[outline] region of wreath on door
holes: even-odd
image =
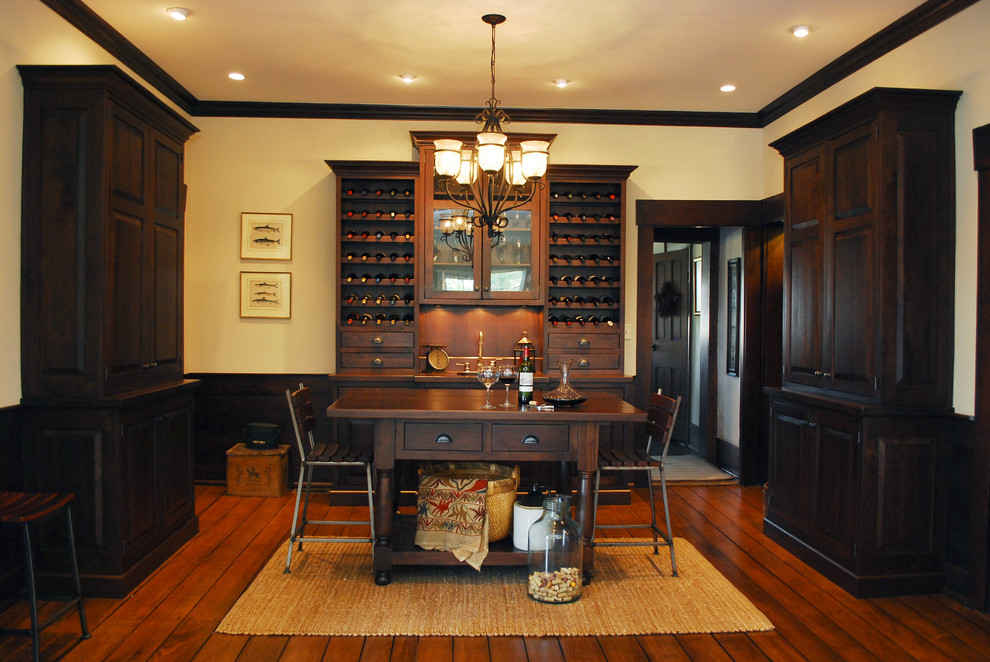
[[[671,281],[666,281],[661,286],[659,290],[655,295],[656,309],[658,316],[663,317],[668,317],[676,315],[678,306],[681,296],[676,290],[675,284]]]

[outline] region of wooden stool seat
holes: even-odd
[[[33,642],[33,659],[38,662],[40,653],[39,633],[74,607],[78,607],[82,638],[87,640],[90,636],[85,615],[73,535],[70,504],[74,494],[12,492],[4,491],[0,493],[0,525],[18,525],[22,528],[25,554],[26,571],[31,614],[31,628],[0,628],[0,633],[30,635]],[[63,600],[67,602],[43,623],[38,622],[38,601],[29,525],[65,512],[68,551],[71,562],[75,594],[68,597],[53,597],[52,600]]]
[[[45,519],[57,513],[71,502],[73,498],[73,494],[8,492],[0,492],[0,523],[8,524],[27,523]]]

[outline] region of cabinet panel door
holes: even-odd
[[[143,332],[145,321],[143,276],[146,260],[143,252],[145,225],[144,219],[116,211],[110,221],[107,258],[109,266],[106,285],[106,312],[104,344],[107,389],[111,392],[119,392],[141,384],[143,365],[146,361],[144,353]]]
[[[824,149],[816,148],[787,161],[785,173],[785,189],[789,192],[787,200],[785,267],[786,279],[784,285],[786,319],[783,344],[784,381],[813,386],[821,386],[823,307],[821,299],[823,258],[821,237],[824,208],[823,181]]]
[[[813,414],[812,427],[817,456],[813,511],[811,519],[815,537],[819,545],[833,554],[846,559],[853,559],[856,539],[857,506],[859,502],[858,479],[860,472],[859,450],[860,432],[856,421],[825,412],[820,411]]]
[[[876,391],[878,334],[876,292],[878,280],[875,259],[878,249],[876,242],[876,211],[874,183],[877,165],[875,127],[870,124],[830,143],[832,169],[830,173],[830,220],[826,232],[826,302],[825,356],[829,358],[824,365],[829,389],[851,394],[873,396]]]
[[[156,474],[159,455],[156,446],[156,421],[143,410],[128,416],[123,424],[120,444],[121,516],[121,539],[124,557],[129,562],[138,559],[146,553],[157,543],[161,525],[158,504],[158,491],[160,487]]]
[[[178,523],[186,521],[194,512],[193,457],[192,426],[192,404],[187,402],[184,406],[167,412],[156,421],[156,436],[160,455],[158,463],[162,473],[161,503],[163,526],[166,530]]]
[[[154,214],[153,235],[153,273],[151,277],[152,291],[146,294],[152,298],[153,310],[146,329],[147,359],[151,364],[144,376],[146,381],[158,381],[173,377],[180,377],[182,373],[183,325],[182,303],[183,299],[183,229],[184,195],[182,146],[157,132],[152,132],[153,148]]]
[[[787,523],[792,532],[798,532],[804,529],[811,509],[812,480],[814,476],[815,450],[810,441],[807,432],[807,411],[802,407],[787,403],[774,402],[772,406],[770,465],[768,478],[770,497],[767,512],[774,521]]]

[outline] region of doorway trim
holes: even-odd
[[[636,200],[637,250],[638,264],[651,264],[653,244],[658,232],[663,232],[661,241],[711,242],[712,252],[708,275],[711,282],[718,282],[721,257],[718,249],[721,228],[743,227],[745,257],[743,270],[745,323],[740,380],[741,402],[739,476],[741,484],[756,484],[766,479],[766,443],[763,439],[762,394],[767,378],[765,366],[772,363],[773,347],[765,344],[766,311],[774,306],[767,306],[765,261],[762,250],[754,255],[752,248],[764,244],[763,223],[775,220],[774,208],[784,209],[779,195],[764,201],[740,200]],[[718,390],[707,386],[718,384],[717,342],[719,291],[709,287],[710,318],[711,322],[708,352],[707,384],[702,382],[701,397],[706,406],[707,417],[703,423],[704,445],[710,458],[714,458],[717,450]],[[650,387],[651,353],[642,342],[636,348],[636,389],[638,404],[642,406]],[[637,338],[650,337],[652,291],[641,285],[637,290]]]

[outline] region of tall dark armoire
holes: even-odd
[[[21,332],[24,484],[30,490],[74,492],[73,510],[85,594],[122,597],[199,529],[194,509],[192,414],[195,381],[183,380],[183,301],[184,143],[197,129],[113,66],[19,66],[24,88]],[[53,536],[43,536],[42,555],[65,544]]]
[[[764,531],[848,591],[860,597],[940,591],[945,492],[939,483],[940,444],[952,403],[955,215],[954,206],[954,111],[960,92],[876,88],[770,144],[784,156],[785,229],[783,349],[782,389],[770,389],[770,469]]]

